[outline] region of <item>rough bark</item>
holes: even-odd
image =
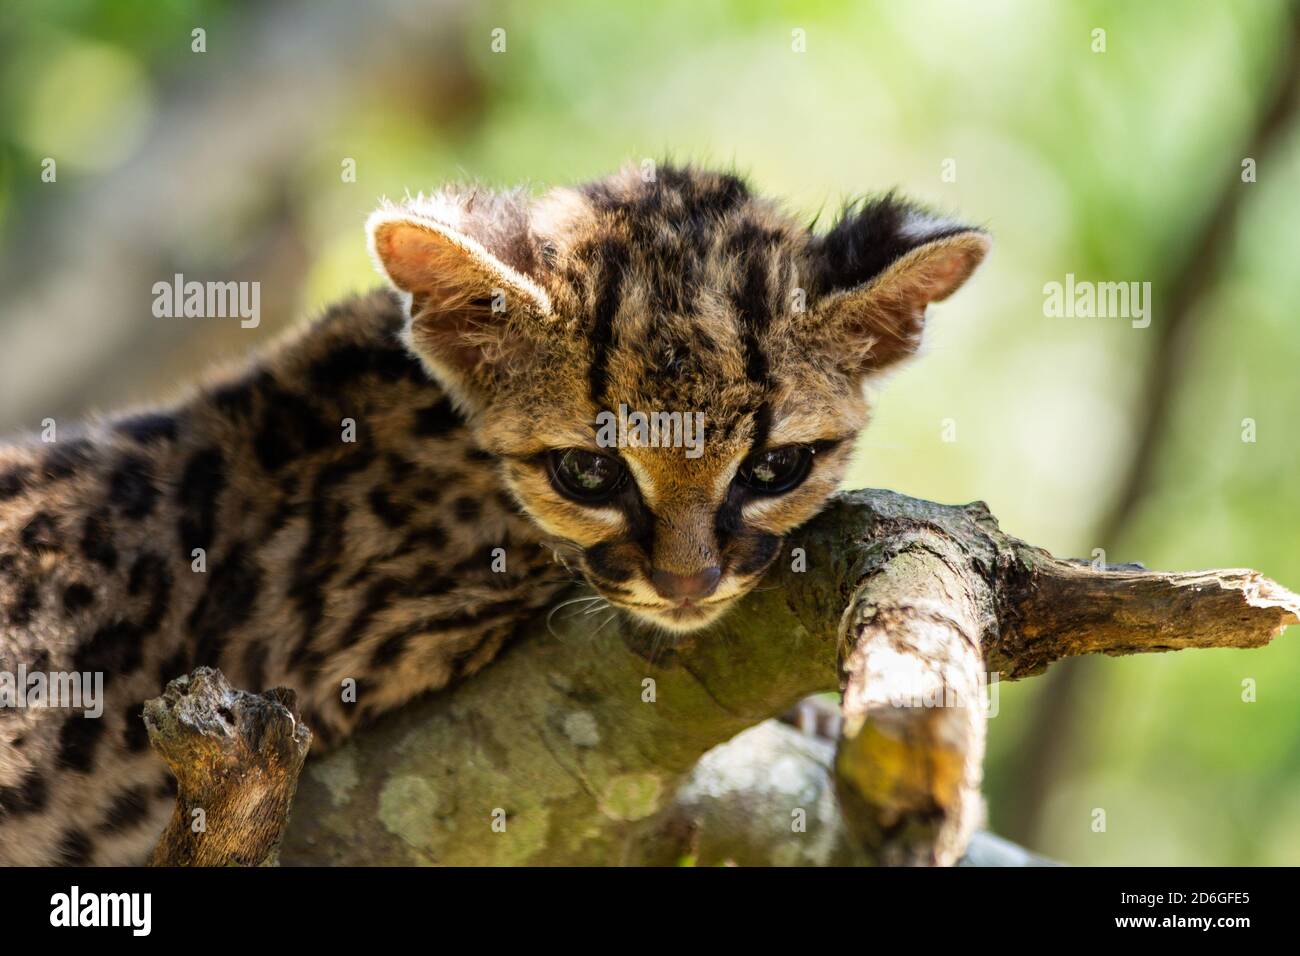
[[[1059,559],[1001,532],[983,504],[947,507],[879,490],[842,495],[788,543],[806,556],[806,571],[788,556],[717,627],[671,644],[612,618],[599,627],[575,605],[532,625],[494,665],[467,683],[388,716],[308,767],[282,849],[285,863],[438,864],[600,864],[639,861],[648,836],[701,755],[812,693],[844,687],[847,698],[838,787],[851,829],[871,862],[951,862],[978,821],[978,769],[983,747],[982,713],[910,704],[943,687],[969,703],[983,671],[1015,679],[1039,673],[1057,658],[1084,653],[1122,654],[1193,647],[1257,647],[1298,619],[1300,599],[1252,571],[1159,574],[1132,567],[1102,568]]]
[[[835,765],[837,789],[846,824],[862,846],[878,849],[879,862],[888,865],[952,865],[962,855],[982,814],[979,791],[985,745],[982,636],[993,631],[991,590],[981,574],[970,572],[961,544],[934,530],[917,529],[890,545],[891,554],[866,576],[850,604],[842,632],[841,669],[843,724]]]
[[[143,714],[152,746],[166,761],[178,783],[177,807],[149,862],[156,866],[257,866],[277,864],[276,854],[301,770],[311,743],[311,733],[297,714],[294,691],[279,688],[257,695],[231,688],[220,671],[200,666],[192,674],[170,681],[162,696],[146,701]]]

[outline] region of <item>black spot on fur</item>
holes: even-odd
[[[415,579],[404,586],[401,593],[405,597],[427,597],[445,594],[455,589],[460,582],[458,578],[439,573],[436,566],[430,565],[418,572]]]
[[[699,295],[699,264],[709,253],[721,225],[749,198],[748,188],[739,177],[729,174],[717,174],[665,164],[657,168],[654,180],[636,189],[613,188],[607,183],[592,183],[582,190],[604,217],[617,219],[646,268],[637,272],[640,279],[649,283],[648,291],[657,308],[667,313],[688,313]]]
[[[152,512],[159,493],[148,473],[149,463],[139,456],[129,455],[122,459],[109,477],[109,500],[127,519],[138,520],[148,516]]]
[[[180,647],[172,655],[161,662],[158,667],[158,683],[161,688],[165,688],[170,681],[190,673],[192,669],[190,650],[186,647]]]
[[[306,647],[298,654],[297,663],[308,680],[314,680],[319,674],[324,665],[326,657],[320,650],[310,647]]]
[[[464,426],[465,422],[448,398],[444,397],[432,404],[416,410],[413,429],[414,433],[421,437],[443,437]]]
[[[30,473],[28,469],[23,467],[16,467],[0,474],[0,500],[7,500],[17,496],[24,491]]]
[[[301,655],[305,654],[323,616],[324,589],[339,569],[344,554],[347,505],[332,499],[330,492],[350,476],[363,470],[369,465],[370,458],[359,452],[329,464],[316,474],[309,499],[308,533],[295,561],[288,593],[297,605],[302,621],[302,629],[294,650],[290,655],[290,663],[294,666],[301,662]]]
[[[75,582],[66,587],[63,594],[63,608],[68,615],[75,614],[89,606],[94,602],[95,595],[92,588],[83,583]]]
[[[162,560],[155,555],[144,554],[137,557],[131,566],[128,576],[128,593],[134,596],[141,592]]]
[[[251,415],[255,404],[255,396],[260,380],[269,380],[270,376],[263,373],[257,376],[248,376],[217,387],[212,393],[212,401],[221,413],[232,419],[242,419]]]
[[[780,235],[753,222],[744,222],[732,233],[727,242],[727,248],[736,257],[739,268],[739,280],[737,288],[733,290],[733,302],[743,322],[759,329],[763,328],[771,318],[771,303],[769,299],[768,281],[769,276],[766,258],[779,241]]]
[[[654,180],[645,184],[645,190],[629,193],[612,190],[606,182],[594,182],[581,189],[598,209],[621,213],[627,220],[642,221],[668,215],[694,223],[699,228],[708,219],[720,218],[740,205],[750,194],[743,179],[733,174],[704,172],[687,166],[677,166],[668,161],[656,165]]]
[[[466,496],[460,496],[453,502],[453,507],[456,518],[462,523],[471,524],[475,522],[480,518],[482,510],[481,503],[472,497]]]
[[[765,569],[775,557],[781,545],[782,537],[766,533],[756,533],[751,540],[746,542],[746,552],[734,568],[735,573],[742,576],[753,574]]]
[[[384,457],[392,479],[396,482],[400,482],[411,476],[418,469],[415,463],[395,453],[390,453]]]
[[[442,551],[448,543],[448,538],[445,530],[440,524],[432,524],[426,527],[415,529],[408,533],[403,542],[403,549],[410,550],[426,549],[436,552]]]
[[[308,371],[313,385],[332,394],[336,394],[363,376],[374,375],[389,383],[403,380],[420,381],[428,380],[417,360],[404,349],[396,346],[375,348],[356,344],[348,344],[337,347],[318,360]]]
[[[118,554],[109,529],[101,515],[89,515],[85,521],[81,545],[82,553],[87,559],[99,564],[109,571],[115,570],[118,560]]]
[[[739,285],[733,295],[733,303],[737,313],[740,336],[745,356],[747,378],[766,389],[769,381],[769,363],[759,338],[770,323],[772,316],[772,304],[769,298],[769,281],[767,255],[777,238],[772,233],[752,223],[746,223],[730,238],[730,248],[739,257],[740,277]]]
[[[523,601],[512,599],[492,603],[474,611],[445,616],[422,619],[387,636],[376,645],[371,657],[371,666],[384,667],[403,656],[409,642],[419,635],[485,625],[503,616],[512,617],[525,605]]]
[[[23,546],[30,551],[38,550],[60,550],[60,532],[53,516],[47,512],[37,512],[20,531],[20,541]]]
[[[161,413],[143,413],[116,422],[113,427],[119,432],[142,444],[146,444],[156,441],[173,441],[177,435],[177,422],[173,416]]]
[[[134,596],[146,592],[149,597],[144,614],[136,626],[142,637],[147,637],[156,631],[161,624],[170,604],[172,577],[164,559],[160,555],[147,553],[138,557],[131,567],[128,583],[128,592]]]
[[[376,487],[369,492],[368,501],[372,512],[386,525],[391,528],[397,528],[407,524],[413,511],[409,506],[393,501],[387,489]]]
[[[102,626],[93,634],[90,640],[78,647],[74,655],[74,670],[85,672],[102,672],[114,676],[124,676],[138,669],[142,661],[142,633],[137,626],[126,620],[119,619]]]
[[[94,850],[94,845],[89,836],[82,830],[78,828],[72,828],[64,832],[60,840],[57,851],[59,861],[62,865],[73,866],[83,866],[90,863]]]
[[[400,580],[392,578],[383,578],[369,585],[360,607],[344,629],[341,642],[342,646],[351,646],[366,635],[375,615],[389,603],[404,588],[404,583]]]
[[[308,538],[300,552],[288,592],[298,606],[302,622],[299,640],[290,659],[291,664],[296,664],[300,659],[298,655],[305,652],[323,616],[324,589],[341,567],[345,535],[344,524],[347,509],[342,503],[318,500],[313,502]]]
[[[715,516],[714,531],[719,547],[724,547],[743,527],[742,510],[746,495],[745,489],[734,482],[729,488],[723,502]]]
[[[217,667],[226,642],[234,630],[251,618],[261,587],[263,573],[246,546],[241,544],[233,548],[230,554],[210,571],[208,586],[188,619],[188,630],[196,638],[195,659],[196,664]]]
[[[186,463],[178,489],[178,504],[182,512],[177,526],[183,552],[188,556],[195,548],[210,549],[214,540],[218,498],[226,484],[225,461],[218,449],[208,448],[194,454]]]
[[[136,701],[128,704],[124,711],[124,724],[123,741],[124,745],[129,752],[136,753],[142,752],[149,747],[148,731],[142,716],[143,707],[141,702]]]
[[[637,544],[645,555],[653,554],[656,532],[657,519],[644,500],[635,482],[627,482],[623,491],[615,501],[623,512],[628,528],[628,539]]]
[[[370,666],[375,667],[384,666],[403,655],[407,643],[412,636],[409,628],[391,634],[378,643],[374,648],[371,655]]]
[[[268,648],[265,643],[259,640],[254,640],[245,647],[242,657],[242,663],[243,675],[242,686],[255,693],[259,693],[265,688],[266,682],[265,673],[268,656]]]
[[[742,179],[732,174],[719,174],[712,188],[701,195],[699,205],[716,216],[720,216],[740,205],[749,195],[748,187]]]
[[[63,768],[80,772],[88,772],[94,767],[94,754],[105,728],[105,721],[101,718],[90,718],[79,715],[72,715],[67,718],[60,729],[58,763]]]
[[[589,334],[591,345],[591,357],[588,372],[589,396],[598,406],[602,406],[608,377],[608,354],[615,338],[614,321],[620,301],[623,279],[629,256],[627,248],[617,241],[607,239],[599,243],[595,251],[595,256],[600,265],[601,285],[597,292],[592,324]]]
[[[275,509],[266,520],[262,533],[263,540],[269,539],[282,529],[293,518],[305,513],[307,509],[305,503],[285,497],[279,500]]]
[[[44,778],[35,770],[31,770],[15,785],[0,787],[0,820],[42,811],[48,803],[48,789]]]
[[[492,557],[490,548],[482,548],[474,551],[470,556],[455,563],[448,569],[449,573],[462,580],[469,577],[479,580],[483,580],[491,570]]]
[[[635,569],[626,561],[626,555],[620,555],[618,545],[606,542],[595,545],[584,552],[583,557],[589,569],[597,576],[603,580],[619,583],[625,582],[633,577]]]
[[[424,504],[433,505],[437,504],[442,498],[443,487],[439,484],[426,483],[415,488],[413,493],[414,497]]]
[[[51,480],[62,480],[70,477],[91,463],[92,459],[90,443],[85,439],[76,439],[69,441],[56,443],[45,457],[43,466],[46,477]]]
[[[325,421],[319,409],[307,398],[272,385],[266,385],[263,390],[264,405],[262,418],[253,441],[254,451],[263,469],[269,473],[275,473],[293,460],[318,452],[340,441],[340,432]]]
[[[124,790],[115,797],[98,828],[100,832],[108,833],[122,831],[138,825],[148,816],[150,804],[150,795],[147,787],[142,784],[132,788]]]
[[[11,624],[17,628],[25,627],[40,609],[41,605],[41,597],[39,589],[35,582],[28,581],[23,583],[15,601],[9,610],[9,619]]]

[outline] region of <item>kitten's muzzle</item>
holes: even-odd
[[[681,575],[661,569],[652,570],[650,581],[654,589],[661,597],[678,605],[684,606],[705,599],[715,592],[722,575],[721,567],[713,566],[688,575]]]

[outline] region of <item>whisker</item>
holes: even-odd
[[[546,624],[548,632],[555,638],[560,639],[560,635],[554,630],[553,623],[553,619],[556,613],[563,608],[580,603],[587,603],[605,600],[598,595],[583,595],[560,603],[552,608],[548,613],[546,619]]]
[[[588,603],[603,601],[605,599],[598,595],[584,595],[559,603],[553,610],[557,610],[577,604]]]

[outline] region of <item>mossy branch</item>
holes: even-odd
[[[605,864],[643,861],[645,841],[670,810],[679,786],[705,752],[816,692],[843,687],[845,710],[836,784],[847,825],[870,862],[949,863],[960,857],[978,821],[984,714],[974,704],[985,672],[1012,679],[1039,673],[1056,659],[1083,653],[1123,654],[1191,647],[1259,647],[1300,617],[1300,598],[1252,571],[1169,574],[1059,560],[1002,532],[984,505],[944,506],[878,490],[841,495],[787,545],[803,549],[806,570],[788,556],[715,628],[673,643],[615,619],[600,626],[578,606],[533,622],[495,664],[467,683],[391,714],[308,767],[282,849],[285,863],[428,864]],[[957,701],[961,706],[914,706],[917,700]]]

